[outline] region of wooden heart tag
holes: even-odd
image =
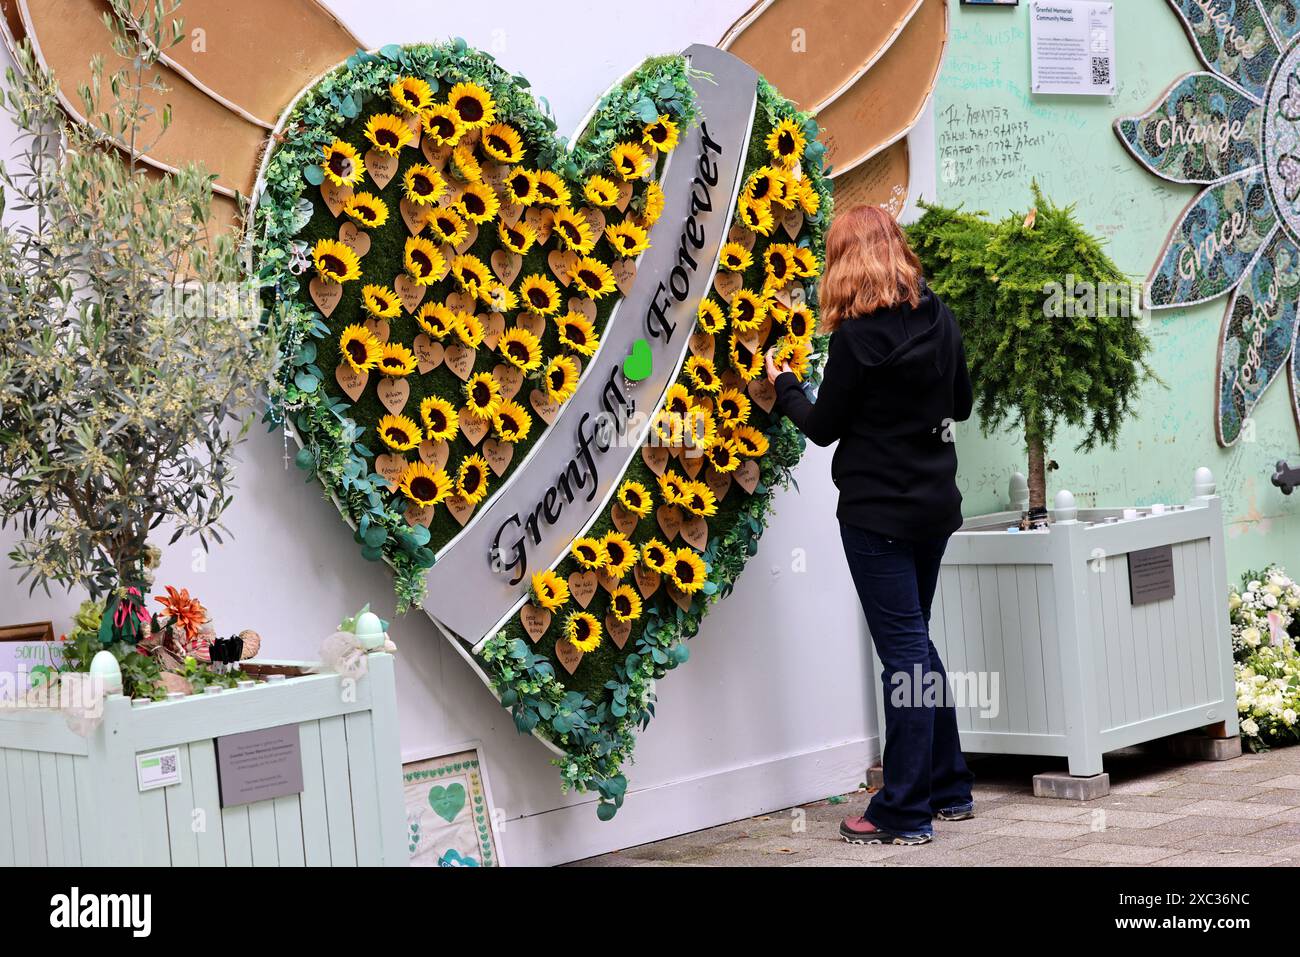
[[[399,415],[406,406],[410,393],[410,383],[404,378],[383,377],[377,385],[377,396],[386,409],[394,415]]]
[[[763,377],[750,382],[746,390],[755,403],[766,412],[770,412],[776,403],[776,392],[775,387],[767,378]]]
[[[611,518],[616,529],[624,535],[630,535],[639,522],[639,516],[623,507],[622,503],[615,501],[611,509]]]
[[[405,520],[411,525],[421,525],[427,528],[431,525],[435,510],[435,506],[420,506],[412,501],[408,506],[404,514]]]
[[[398,170],[398,158],[372,149],[365,154],[364,161],[367,173],[380,190],[384,189],[393,178]]]
[[[418,235],[425,229],[429,221],[429,212],[427,207],[419,205],[403,197],[399,204],[401,217],[411,235]]]
[[[508,400],[513,399],[517,394],[523,382],[523,372],[517,368],[503,363],[500,363],[493,367],[492,372],[500,386],[503,399]]]
[[[804,215],[803,210],[797,206],[782,213],[780,220],[780,224],[791,239],[796,239],[804,224]]]
[[[644,567],[642,564],[638,563],[633,570],[634,579],[638,589],[644,598],[648,598],[656,592],[661,583],[662,577],[660,573]]]
[[[691,335],[688,342],[689,349],[693,355],[710,361],[714,358],[716,346],[715,338],[712,334],[700,331]]]
[[[313,301],[325,317],[329,317],[342,299],[343,291],[342,284],[325,281],[318,276],[314,276],[309,283],[309,291]]]
[[[546,321],[545,317],[530,311],[526,311],[519,314],[516,318],[516,326],[530,332],[540,340],[546,330]]]
[[[337,186],[327,179],[322,182],[320,188],[321,196],[332,216],[338,217],[346,204],[354,196],[354,189],[349,186]]]
[[[459,495],[452,495],[446,501],[447,507],[453,518],[463,527],[471,516],[474,510],[475,506]]]
[[[701,516],[692,515],[683,522],[681,528],[682,538],[690,545],[698,551],[702,551],[706,548],[708,541],[708,528],[707,521]]]
[[[408,314],[414,314],[424,300],[429,287],[419,284],[404,272],[394,280],[394,290]]]
[[[719,502],[724,499],[732,484],[732,479],[730,473],[719,472],[711,466],[706,469],[704,481]]]
[[[679,458],[679,462],[689,478],[694,480],[702,469],[705,461],[703,453],[697,448],[684,448]]]
[[[714,281],[714,288],[721,297],[728,302],[743,285],[743,277],[737,273],[720,271],[715,274]]]
[[[666,586],[667,592],[672,601],[685,611],[689,612],[691,604],[691,596],[681,591],[670,582]]]
[[[571,280],[570,271],[580,258],[578,254],[571,251],[553,250],[548,254],[547,262],[550,269],[562,286],[569,287]]]
[[[442,343],[432,340],[427,334],[421,333],[413,341],[412,348],[417,358],[419,373],[425,374],[442,364],[445,353],[445,349]]]
[[[594,571],[574,571],[567,578],[571,596],[583,609],[587,608],[597,592],[598,584],[597,576]]]
[[[525,602],[519,611],[520,623],[533,643],[537,642],[546,631],[552,621],[553,615],[549,610],[535,605],[531,602]]]
[[[566,638],[562,638],[555,644],[555,657],[570,675],[574,674],[583,656],[583,651]]]
[[[467,231],[466,235],[454,248],[457,254],[464,254],[474,243],[477,239],[479,234],[479,229],[478,224],[471,221],[467,223]]]
[[[483,442],[482,453],[489,466],[498,477],[502,476],[507,469],[513,457],[515,446],[511,443],[501,441],[495,438],[488,438]]]
[[[538,247],[545,246],[553,231],[554,213],[550,208],[533,206],[524,213],[524,221],[535,230],[536,236],[535,242]]]
[[[391,453],[375,455],[375,470],[389,484],[390,488],[395,488],[406,469],[407,463],[403,455]]]
[[[388,320],[372,316],[367,318],[363,323],[364,327],[382,343],[388,343],[390,336],[390,328]]]
[[[449,458],[449,446],[447,441],[434,442],[425,440],[418,448],[418,453],[421,460],[435,471],[444,468]]]
[[[355,403],[364,391],[369,375],[368,370],[357,372],[345,361],[339,364],[336,369],[336,380],[343,392]]]
[[[535,388],[530,392],[529,399],[530,404],[534,410],[548,425],[553,424],[561,408],[561,404],[550,400],[545,393]]]
[[[603,235],[606,225],[606,218],[603,212],[597,208],[589,206],[579,208],[578,213],[586,219],[590,226],[594,236],[598,237]]]
[[[757,240],[757,234],[743,226],[737,225],[731,228],[728,233],[728,241],[738,242],[748,250],[752,252]]]
[[[482,418],[467,411],[463,411],[459,416],[460,429],[472,446],[476,446],[484,439],[490,428],[490,420]]]
[[[583,315],[590,321],[594,323],[597,316],[597,310],[596,303],[588,297],[575,297],[568,298],[567,306],[570,311],[578,312]]]
[[[656,519],[668,542],[672,542],[680,532],[683,522],[682,512],[677,506],[664,503],[656,509]]]
[[[447,145],[436,145],[430,138],[425,138],[421,144],[421,150],[429,164],[440,171],[444,170],[452,152],[452,147]]]
[[[457,378],[467,382],[471,376],[477,355],[477,350],[469,348],[462,343],[456,342],[446,347],[444,354],[444,360],[447,366]]]
[[[659,445],[643,445],[641,451],[643,460],[649,469],[657,476],[663,476],[669,458],[669,449]]]
[[[740,464],[733,474],[734,481],[749,494],[753,493],[760,480],[760,467],[754,459],[747,459]]]
[[[490,350],[495,349],[501,336],[505,331],[505,317],[500,313],[493,312],[484,317],[479,317],[484,329],[483,343]]]
[[[621,212],[626,212],[628,206],[633,195],[633,186],[631,182],[624,181],[619,184],[617,198],[614,204],[617,209]]]
[[[620,650],[624,647],[631,632],[632,622],[621,622],[612,614],[608,614],[605,618],[605,628],[610,638]]]
[[[523,256],[504,249],[498,249],[493,251],[490,257],[490,265],[495,275],[507,286],[511,286],[520,273],[523,263]]]
[[[342,224],[339,231],[339,240],[353,250],[358,257],[364,257],[371,247],[372,242],[369,233],[359,228],[356,224],[349,220]]]
[[[500,219],[509,226],[513,226],[518,223],[524,212],[524,208],[521,204],[513,203],[501,203],[498,214]]]
[[[634,283],[637,270],[636,262],[632,259],[618,259],[610,267],[617,287],[625,296],[629,294]]]
[[[618,587],[619,580],[616,578],[605,569],[602,569],[597,572],[597,577],[598,585],[608,593],[612,593],[614,589]]]

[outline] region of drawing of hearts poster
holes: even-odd
[[[404,764],[403,778],[411,866],[436,867],[500,867],[482,766],[477,750],[471,749],[453,754]]]

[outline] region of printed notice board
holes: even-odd
[[[1113,3],[1090,0],[1034,0],[1030,5],[1030,28],[1032,87],[1035,94],[1112,95],[1116,92],[1114,14]]]

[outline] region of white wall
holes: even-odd
[[[800,489],[777,496],[778,513],[732,596],[709,616],[687,663],[659,684],[659,716],[641,737],[626,805],[612,823],[598,823],[590,796],[562,795],[550,752],[530,737],[518,736],[507,713],[419,611],[394,622],[391,633],[399,648],[399,704],[404,752],[409,759],[449,751],[469,740],[481,741],[496,805],[505,824],[501,838],[505,860],[517,864],[562,862],[826,796],[858,785],[876,748],[866,632],[841,552],[827,450],[811,448],[797,472]],[[234,539],[205,558],[185,541],[167,550],[157,582],[188,587],[206,604],[223,634],[251,626],[261,633],[270,658],[310,658],[339,619],[367,602],[391,618],[393,589],[386,569],[362,560],[336,510],[284,460],[282,438],[257,431],[243,450],[238,493],[226,519]],[[529,77],[537,94],[548,97],[563,130],[571,130],[608,84],[646,56],[718,39],[749,1],[658,0],[655,15],[630,22],[604,2],[445,4],[415,12],[415,4],[393,0],[333,0],[332,7],[367,44],[439,39],[453,33],[495,53],[508,68]],[[14,572],[0,569],[0,623],[51,619],[64,631],[82,595],[29,596]],[[9,551],[12,531],[0,533],[0,551]],[[933,178],[933,163],[913,163]],[[807,571],[792,570],[802,553]],[[5,126],[0,141],[6,147],[12,136]]]

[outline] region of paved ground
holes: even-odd
[[[578,862],[574,866],[924,866],[928,865],[1083,866],[1130,865],[1177,866],[1300,866],[1300,746],[1218,762],[1184,761],[1137,749],[1106,756],[1113,788],[1107,797],[1086,802],[1034,798],[1031,787],[1032,774],[1058,767],[1044,758],[984,758],[975,760],[977,818],[957,823],[936,822],[934,841],[921,847],[851,846],[838,839],[837,825],[844,816],[865,806],[866,790]]]

